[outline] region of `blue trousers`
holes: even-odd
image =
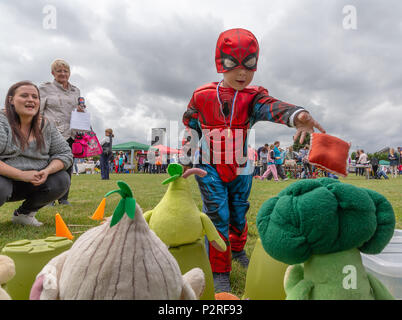
[[[100,157],[101,179],[109,179],[109,174],[110,172],[109,167],[109,163],[110,155],[107,155],[102,153]]]
[[[203,211],[207,214],[214,224],[217,229],[225,239],[229,239],[229,224],[240,231],[244,230],[246,223],[246,214],[250,206],[248,200],[252,185],[252,174],[240,175],[233,181],[226,183],[221,180],[217,171],[213,166],[206,164],[198,164],[197,167],[204,170],[208,173],[205,177],[195,176],[196,180],[199,186],[203,203]]]

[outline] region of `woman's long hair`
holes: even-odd
[[[14,84],[9,88],[5,101],[5,106],[6,116],[12,130],[13,135],[12,139],[15,144],[19,143],[20,148],[23,150],[27,147],[29,137],[25,137],[22,132],[20,127],[21,123],[20,118],[15,109],[14,105],[10,102],[10,98],[13,98],[17,89],[22,86],[31,86],[35,87],[38,93],[39,101],[40,103],[40,93],[38,87],[30,81],[21,81]],[[37,150],[38,150],[44,147],[44,141],[41,128],[42,117],[40,115],[40,106],[37,113],[32,119],[30,131],[33,135],[37,145]]]

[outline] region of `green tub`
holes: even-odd
[[[287,265],[272,258],[264,249],[260,239],[258,239],[252,254],[248,268],[246,278],[245,291],[242,299],[259,300],[284,300],[286,296],[283,285],[284,277],[288,265]]]
[[[205,277],[206,286],[204,291],[199,300],[214,300],[215,298],[213,279],[212,272],[209,260],[206,251],[203,239],[198,239],[195,243],[184,245],[177,247],[173,247],[169,248],[170,253],[172,254],[178,263],[178,264],[183,275],[193,268],[198,267],[202,269],[204,273]]]
[[[1,254],[8,256],[14,260],[16,271],[15,277],[7,283],[7,291],[13,300],[28,300],[31,288],[37,275],[50,260],[54,257],[71,248],[73,242],[67,238],[61,237],[49,237],[45,239],[33,240],[20,240],[5,245],[1,252]]]

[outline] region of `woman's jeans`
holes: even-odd
[[[101,179],[109,179],[109,175],[110,171],[109,168],[109,164],[110,154],[106,154],[102,153],[100,157]]]
[[[25,200],[18,209],[18,214],[27,214],[37,211],[48,204],[60,198],[69,189],[70,183],[70,175],[65,171],[63,170],[48,176],[46,182],[39,186],[35,186],[28,182],[16,181],[0,175],[0,207],[6,202],[12,202]]]
[[[391,166],[390,167],[390,173],[391,177],[396,178],[398,175],[398,165],[393,165]]]

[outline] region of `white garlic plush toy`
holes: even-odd
[[[3,255],[0,255],[0,300],[11,300],[11,298],[8,294],[2,287],[2,285],[4,285],[14,277],[15,273],[15,265],[13,260],[7,256]]]
[[[177,263],[165,244],[149,228],[143,216],[142,210],[136,202],[128,185],[119,180],[118,184],[120,189],[109,192],[106,196],[115,192],[119,193],[122,197],[112,217],[108,218],[104,224],[89,230],[80,236],[69,250],[52,259],[37,276],[34,284],[31,290],[30,299],[52,299],[73,300],[77,299],[88,300],[98,299],[105,300],[113,299],[134,300],[152,299],[157,300],[175,300],[179,299],[190,300],[198,299],[205,287],[204,273],[198,268],[192,269],[183,276]]]

